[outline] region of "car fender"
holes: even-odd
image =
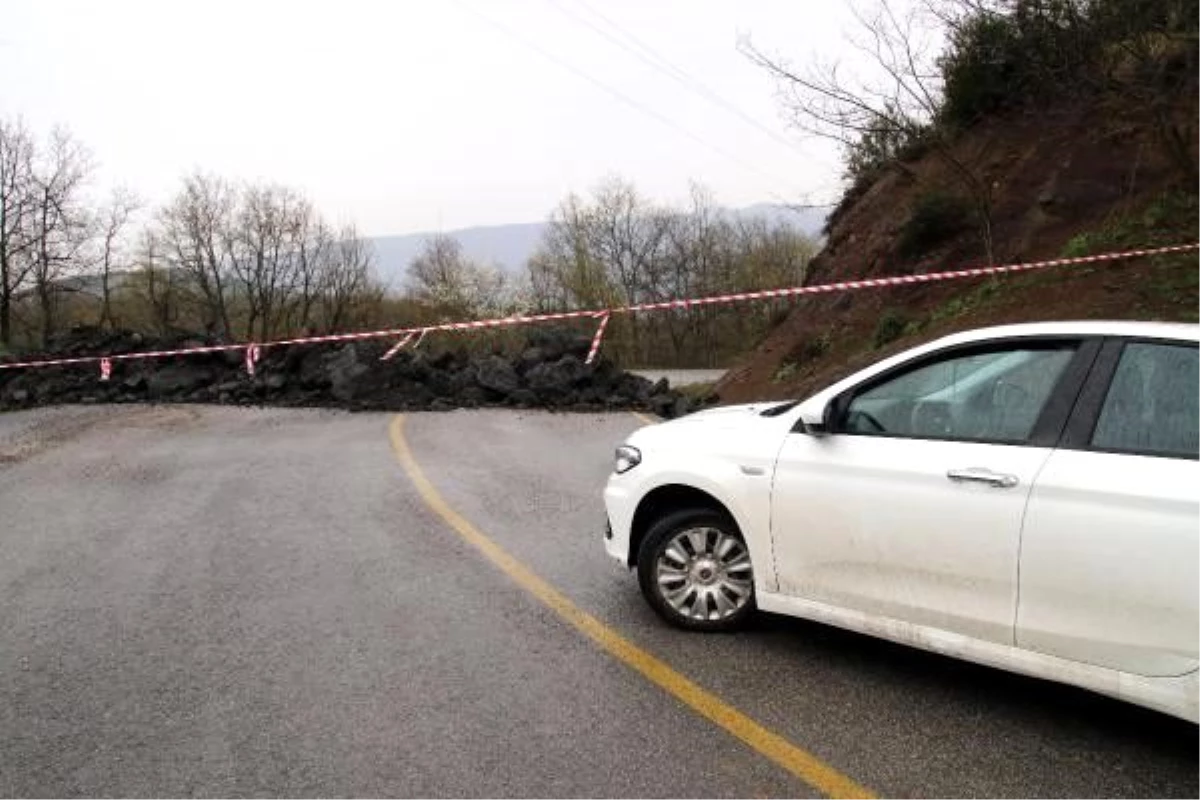
[[[632,507],[639,508],[650,493],[665,486],[676,485],[698,489],[713,497],[726,508],[744,537],[754,568],[756,587],[768,591],[776,591],[775,569],[771,557],[769,508],[774,465],[774,457],[759,464],[740,464],[723,457],[705,457],[694,451],[672,456],[681,463],[658,465],[635,490],[637,501]]]

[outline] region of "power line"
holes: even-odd
[[[748,171],[773,182],[776,178],[717,145],[704,139],[667,117],[556,55],[535,42],[468,5],[460,0],[459,6],[487,24],[534,51],[543,57],[608,93],[626,105],[656,120],[680,134],[737,164]],[[792,203],[780,194],[768,189],[767,193],[782,204],[791,207]]]
[[[604,30],[556,0],[549,0],[560,12],[572,18],[633,55],[645,63],[717,106],[731,113],[780,144],[803,154],[798,145],[749,115],[696,78],[661,55],[631,32],[583,0],[576,0],[577,4],[600,20],[624,39]]]

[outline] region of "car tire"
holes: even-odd
[[[728,516],[705,509],[690,509],[673,512],[662,517],[650,527],[638,550],[638,576],[641,589],[650,605],[664,620],[677,627],[694,631],[713,632],[733,630],[743,626],[755,611],[752,567],[748,548],[737,526]]]

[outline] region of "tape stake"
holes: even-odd
[[[395,345],[387,351],[384,355],[380,357],[380,361],[389,361],[414,338],[415,332],[409,332]]]
[[[112,367],[112,363],[110,358],[105,357],[100,359],[100,381],[109,381],[111,376]]]
[[[611,316],[609,312],[605,312],[599,316],[600,322],[593,338],[591,345],[585,364],[591,365],[596,358],[601,342],[602,338],[608,323]]]
[[[248,375],[252,377],[256,375],[256,363],[259,359],[260,355],[260,346],[252,343],[246,347],[245,358],[245,365]]]
[[[428,328],[422,328],[419,335],[415,341],[412,346],[414,350],[419,346],[425,337],[428,332]]]

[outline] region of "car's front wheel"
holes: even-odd
[[[727,517],[708,510],[681,510],[664,516],[650,528],[638,551],[638,573],[640,586],[650,605],[668,622],[682,628],[701,631],[722,631],[734,629],[744,623],[754,610],[753,576],[749,551],[735,524]]]

